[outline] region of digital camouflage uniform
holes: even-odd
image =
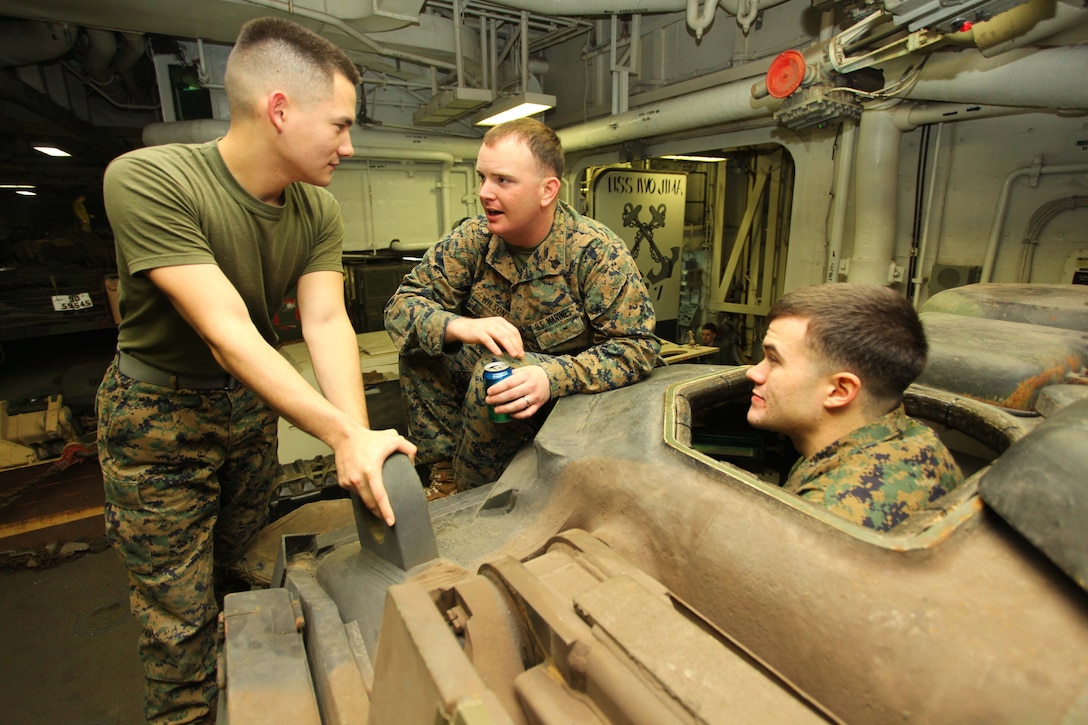
[[[166,144],[132,151],[111,162],[104,179],[105,206],[116,238],[122,320],[118,336],[118,350],[161,374],[177,374],[190,381],[223,380],[221,388],[179,389],[120,374],[116,361],[108,370],[98,392],[98,446],[106,497],[107,537],[128,568],[131,607],[142,628],[138,648],[146,679],[146,717],[152,723],[206,722],[214,718],[217,694],[216,678],[218,601],[224,593],[222,575],[266,522],[277,460],[277,415],[254,394],[230,380],[205,343],[146,274],[157,267],[215,263],[240,295],[257,330],[270,345],[278,340],[272,317],[301,275],[318,271],[340,271],[343,229],[337,202],[326,190],[300,183],[285,188],[282,205],[266,205],[236,183],[213,141],[203,144]]]
[[[128,567],[132,610],[142,629],[140,655],[147,682],[147,720],[164,723],[210,722],[217,695],[216,656],[217,620],[222,594],[215,591],[227,578],[225,567],[240,557],[256,532],[266,525],[276,463],[277,417],[256,395],[242,387],[231,390],[175,390],[127,378],[112,363],[99,389],[100,460],[106,485],[105,519],[108,538]]]
[[[410,436],[418,447],[417,464],[453,460],[455,481],[460,490],[496,480],[512,456],[535,434],[550,406],[530,420],[497,424],[488,420],[481,368],[494,357],[481,345],[443,344],[446,327],[455,317],[504,317],[519,329],[526,352],[524,360],[508,360],[513,366],[540,365],[549,377],[551,401],[575,393],[594,393],[632,384],[648,374],[657,361],[660,346],[653,334],[656,317],[642,277],[624,242],[604,226],[559,201],[551,231],[519,271],[502,238],[490,234],[484,216],[468,220],[426,253],[423,260],[408,274],[385,309],[386,327],[400,351],[400,378]]]
[[[962,476],[950,453],[929,426],[909,418],[901,404],[897,409],[854,431],[807,459],[802,458],[794,466],[784,488],[853,522],[878,531],[887,531],[913,513],[952,490],[961,482]]]

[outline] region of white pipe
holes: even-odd
[[[748,52],[748,34],[751,26],[757,17],[759,12],[759,0],[748,0],[744,10],[736,13],[737,22],[741,28],[742,32],[745,37],[745,51]]]
[[[1040,110],[1018,106],[999,106],[968,103],[938,103],[904,104],[892,111],[900,130],[907,131],[929,124],[1007,116],[1033,112]]]
[[[198,64],[197,77],[201,84],[206,85],[210,80],[210,76],[204,47],[203,38],[196,38],[198,53]]]
[[[845,221],[849,197],[850,184],[853,177],[855,152],[857,141],[857,123],[852,120],[846,120],[843,125],[833,187],[831,226],[829,232],[829,246],[825,282],[838,282],[839,266],[841,261],[842,245],[845,234]]]
[[[862,114],[859,126],[854,195],[855,205],[854,250],[850,260],[848,276],[850,282],[856,282],[886,285],[890,283],[894,249],[898,199],[897,174],[899,163],[901,132],[890,109],[868,108]]]
[[[978,51],[968,50],[952,54],[933,54],[921,71],[917,80],[901,97],[914,100],[943,101],[1029,107],[1088,110],[1088,87],[1083,69],[1088,68],[1088,46],[1081,45],[1037,50],[1015,50],[995,58],[985,58]]]
[[[622,114],[597,119],[556,131],[566,152],[600,147],[640,138],[645,138],[722,123],[768,117],[779,102],[772,98],[756,100],[751,97],[751,82],[746,80],[703,90],[681,97],[645,105]]]
[[[1016,180],[1023,176],[1031,176],[1088,173],[1088,164],[1083,164],[1044,166],[1042,156],[1037,156],[1032,166],[1015,169],[1007,175],[1002,186],[987,245],[980,281],[984,283],[991,281],[1001,233],[1012,187]]]
[[[687,0],[686,11],[686,17],[687,25],[695,32],[696,42],[700,41],[704,32],[710,25],[713,21],[717,5],[716,0],[706,0],[701,12],[699,6],[699,0]]]
[[[938,186],[937,179],[940,172],[940,160],[944,123],[938,123],[933,146],[934,150],[931,165],[931,176],[928,182],[927,195],[923,217],[922,232],[917,255],[916,276],[909,281],[914,285],[913,294],[913,304],[917,308],[920,298],[921,282],[930,234],[931,217],[934,213],[934,205],[935,193]],[[942,211],[937,213],[938,219],[943,218],[943,205],[941,205]]]

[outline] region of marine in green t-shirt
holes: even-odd
[[[98,445],[105,490],[106,534],[128,568],[132,611],[141,624],[139,653],[147,682],[145,711],[149,722],[206,722],[216,717],[216,638],[219,601],[230,590],[229,570],[267,520],[277,459],[277,417],[281,415],[333,448],[339,485],[356,491],[366,506],[391,525],[394,519],[381,478],[382,462],[397,450],[414,457],[415,447],[395,432],[369,430],[355,333],[345,310],[341,265],[342,225],[336,200],[325,190],[338,163],[353,153],[349,133],[355,114],[358,71],[344,52],[314,33],[284,19],[262,18],[245,23],[226,65],[225,86],[232,121],[225,137],[202,145],[171,145],[130,152],[111,163],[104,178],[105,203],[117,246],[121,318],[117,355],[98,390]],[[275,350],[276,335],[270,319],[291,287],[296,286],[301,325],[321,391],[316,390]]]

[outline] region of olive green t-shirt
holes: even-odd
[[[217,141],[200,144],[173,144],[144,148],[122,155],[108,166],[104,181],[105,207],[115,236],[120,286],[119,304],[121,319],[118,348],[160,369],[183,374],[215,374],[223,372],[205,343],[177,312],[168,298],[150,281],[145,272],[156,267],[216,263],[240,294],[259,333],[272,345],[278,340],[272,320],[288,292],[302,274],[318,271],[342,271],[343,228],[338,201],[325,189],[297,182],[286,187],[283,206],[265,204],[246,192],[231,175],[218,150]]]

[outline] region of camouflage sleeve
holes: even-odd
[[[622,240],[609,232],[598,244],[588,245],[583,252],[577,272],[581,287],[582,302],[592,326],[593,345],[580,353],[553,357],[541,365],[550,379],[552,398],[578,393],[594,393],[626,386],[644,378],[656,364],[661,345],[654,335],[655,313],[640,273]]]
[[[404,279],[385,307],[385,326],[398,350],[404,351],[418,349],[435,356],[443,352],[445,330],[451,320],[455,319],[470,291],[475,267],[479,264],[486,249],[486,235],[477,234],[480,224],[466,223],[428,250],[421,261]]]

